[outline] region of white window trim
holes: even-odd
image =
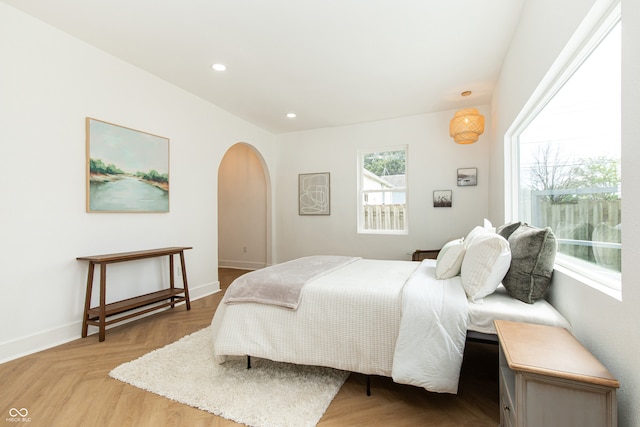
[[[509,221],[516,220],[519,216],[518,208],[519,174],[519,166],[518,137],[551,99],[581,65],[593,50],[621,20],[621,0],[601,0],[596,2],[555,61],[539,85],[507,131],[504,138],[504,162],[509,166],[504,168],[505,218]],[[557,254],[555,270],[616,299],[621,300],[622,286],[621,273],[614,277],[603,278],[603,274],[590,274],[570,257]]]
[[[562,274],[588,286],[617,300],[622,302],[622,293],[619,280],[613,277],[604,277],[607,273],[611,274],[611,271],[600,271],[601,274],[589,275],[584,273],[585,269],[581,271],[576,271],[576,261],[586,263],[586,261],[576,260],[571,260],[564,262],[563,258],[571,258],[562,254],[557,254],[556,262],[554,268],[554,274]],[[591,264],[588,270],[605,270],[602,268]]]
[[[409,205],[408,179],[409,173],[409,147],[406,145],[400,145],[361,149],[357,150],[357,174],[358,178],[357,193],[357,233],[371,235],[408,235],[409,225],[409,213],[408,215]],[[405,182],[404,192],[406,197],[406,202],[407,208],[405,212],[404,223],[404,230],[371,230],[365,229],[362,223],[364,215],[362,202],[361,198],[363,193],[363,177],[362,170],[364,166],[363,163],[364,154],[374,152],[387,152],[390,151],[405,151],[405,175],[407,178]]]

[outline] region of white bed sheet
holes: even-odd
[[[571,325],[549,302],[543,299],[538,300],[533,304],[528,304],[511,297],[507,292],[503,285],[499,285],[496,291],[484,298],[481,303],[477,303],[469,302],[469,319],[467,327],[468,330],[487,334],[497,334],[493,320],[505,320],[540,324],[561,327],[571,330]]]

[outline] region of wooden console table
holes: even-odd
[[[170,247],[131,252],[79,257],[75,259],[89,262],[82,330],[82,338],[87,337],[88,325],[98,326],[99,330],[99,341],[105,341],[105,327],[110,324],[118,322],[162,308],[169,306],[174,307],[176,303],[185,301],[187,310],[191,310],[190,303],[184,255],[184,250],[193,249],[190,247]],[[108,264],[152,258],[163,256],[169,256],[170,279],[170,288],[128,299],[106,304],[106,268]],[[100,265],[100,302],[98,307],[91,307],[91,303],[94,273],[96,264]],[[174,262],[173,255],[179,254],[183,281],[183,288],[175,288],[174,283]],[[152,304],[157,304],[152,307],[110,320],[106,318]]]

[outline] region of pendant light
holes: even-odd
[[[456,112],[450,122],[449,133],[456,143],[461,144],[468,144],[475,143],[484,131],[484,125],[485,121],[484,116],[479,113],[477,109],[473,108],[466,108]],[[462,96],[467,96],[471,94],[471,91],[462,92]]]

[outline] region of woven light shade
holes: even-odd
[[[450,135],[456,143],[463,144],[468,144],[475,143],[484,131],[484,117],[474,108],[467,108],[456,112],[453,119],[450,122]]]

